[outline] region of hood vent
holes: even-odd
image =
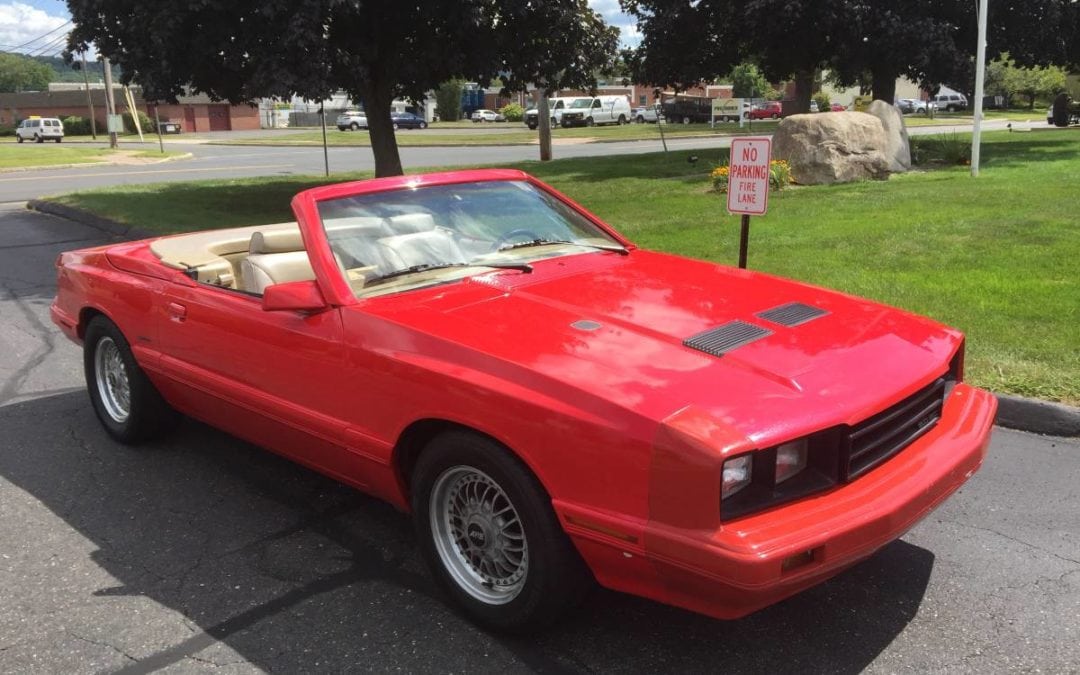
[[[756,314],[756,316],[774,323],[790,327],[797,326],[826,315],[828,311],[798,302],[791,302]]]
[[[758,326],[740,321],[733,321],[693,336],[683,341],[683,345],[719,357],[737,348],[765,337],[772,334],[772,331]]]

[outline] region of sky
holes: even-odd
[[[63,40],[55,41],[64,34],[64,28],[42,38],[46,33],[63,25],[70,17],[66,3],[61,0],[0,0],[0,50],[34,54],[57,54],[63,47]],[[640,41],[640,36],[632,19],[621,11],[618,0],[589,0],[590,6],[601,15],[608,24],[620,27],[622,46],[636,46]]]

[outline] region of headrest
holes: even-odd
[[[304,247],[299,228],[280,230],[258,231],[252,234],[249,245],[249,254],[266,254],[299,251],[303,251]]]
[[[435,229],[435,223],[432,215],[427,213],[410,213],[390,217],[390,224],[395,232],[402,233],[429,231]]]

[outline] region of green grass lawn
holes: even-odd
[[[522,124],[489,124],[464,127],[459,123],[437,123],[424,130],[397,130],[396,137],[399,146],[452,146],[533,144],[537,142],[538,132],[527,128]],[[629,124],[618,126],[559,128],[553,129],[553,140],[568,139],[584,142],[607,142],[641,140],[660,140],[660,131],[656,124]],[[316,129],[256,138],[232,139],[218,142],[227,145],[322,145],[322,131]],[[707,124],[664,124],[663,133],[669,137],[693,137],[719,135],[746,134],[751,132],[751,127],[718,123],[714,129]],[[327,128],[327,144],[337,146],[370,146],[368,131],[340,131],[335,128]],[[777,121],[755,121],[752,126],[752,133],[769,133],[775,130]],[[462,129],[475,129],[477,133],[440,133],[440,129]],[[503,131],[491,133],[483,132],[500,127]]]
[[[984,134],[982,176],[973,180],[965,167],[939,168],[894,176],[888,181],[787,189],[770,197],[770,214],[752,221],[749,267],[868,297],[932,317],[968,333],[967,368],[969,380],[992,390],[1080,404],[1080,228],[1076,227],[1080,178],[1080,135],[1071,133],[1013,134],[999,132]],[[709,190],[707,174],[715,163],[726,161],[726,151],[698,151],[699,162],[689,165],[686,152],[521,163],[516,165],[561,189],[643,246],[734,265],[737,258],[738,219],[725,213],[723,196]],[[289,200],[299,190],[325,182],[325,178],[283,178],[125,186],[63,196],[59,201],[145,228],[176,231],[290,220]],[[334,181],[364,176],[336,175]]]
[[[104,161],[109,151],[98,148],[72,147],[63,144],[48,143],[38,144],[29,142],[21,144],[12,142],[0,144],[0,169],[31,167],[39,167]]]
[[[44,143],[45,144],[25,143],[21,144],[0,144],[0,169],[50,167],[48,166],[103,162],[108,161],[116,156],[113,150],[106,148],[72,147],[66,144]],[[163,154],[156,150],[151,151],[147,150],[133,151],[121,149],[120,153],[129,157],[151,160],[181,155],[187,153],[168,151]]]

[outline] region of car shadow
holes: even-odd
[[[608,671],[727,672],[861,671],[898,636],[917,613],[934,565],[933,553],[899,540],[831,581],[741,620],[723,622],[602,589],[583,599],[582,607],[546,634],[512,639],[482,632],[448,609],[418,558],[409,519],[391,507],[281,458],[187,419],[169,439],[135,449],[114,444],[101,430],[82,391],[54,395],[0,407],[0,421],[8,450],[0,454],[0,475],[45,506],[96,547],[90,560],[117,581],[113,587],[93,591],[94,596],[147,598],[182,615],[187,630],[178,629],[170,648],[142,653],[130,646],[125,650],[138,659],[120,672],[149,672],[175,664],[222,643],[259,669],[285,671],[369,669],[570,672]]]

